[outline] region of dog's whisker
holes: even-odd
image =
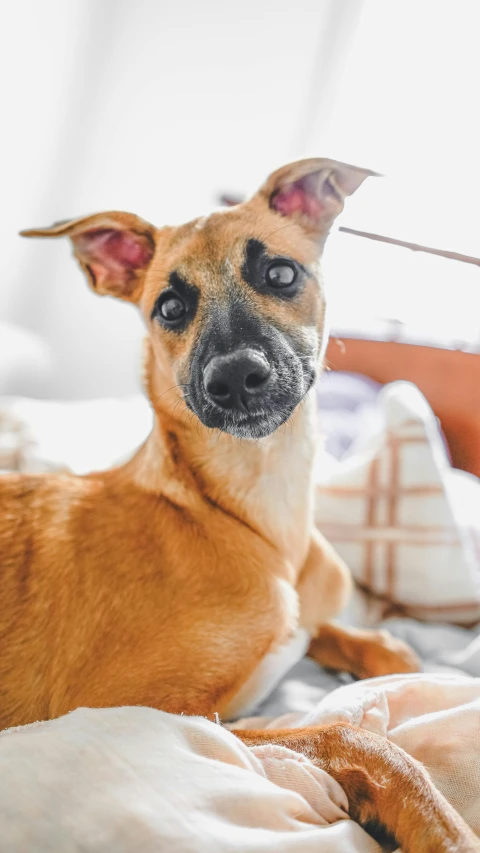
[[[191,387],[191,383],[177,383],[164,391],[159,395],[155,395],[155,402],[159,402],[164,395],[169,392],[175,389],[179,389],[180,390],[184,387]]]
[[[220,439],[221,435],[222,434],[220,430],[214,430],[214,439],[215,439],[208,447],[209,451],[216,447]]]

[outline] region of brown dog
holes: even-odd
[[[383,633],[354,632],[327,624],[344,606],[351,587],[347,568],[312,525],[312,465],[315,441],[312,388],[323,357],[325,307],[318,261],[329,230],[345,199],[372,173],[330,160],[299,161],[274,173],[250,201],[179,227],[157,229],[132,214],[109,212],[26,232],[26,236],[69,236],[93,290],[138,304],[147,325],[146,385],[155,414],[154,431],[127,465],[87,476],[11,476],[0,479],[0,561],[3,579],[0,612],[0,725],[8,726],[56,716],[79,706],[150,705],[170,712],[233,717],[252,709],[310,645],[310,654],[323,664],[348,670],[361,677],[416,669],[417,662],[409,648]],[[348,767],[363,760],[366,734],[354,732]],[[392,832],[398,831],[384,808],[375,806],[379,822]],[[445,830],[463,833],[463,824],[445,817]],[[361,786],[359,797],[378,804],[378,798]],[[385,760],[378,754],[378,770],[383,780]],[[415,851],[441,850],[426,843]]]

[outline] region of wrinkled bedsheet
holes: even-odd
[[[367,833],[348,817],[348,802],[340,785],[306,758],[284,748],[272,746],[247,748],[222,726],[198,717],[174,716],[153,709],[136,707],[115,709],[80,709],[60,719],[0,733],[0,853],[138,853],[216,853],[379,853],[380,849]],[[454,675],[394,676],[346,685],[328,694],[307,712],[292,714],[282,719],[260,721],[267,725],[300,725],[346,721],[386,736],[425,762],[435,782],[475,830],[480,834],[480,680]]]

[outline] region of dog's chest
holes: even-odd
[[[294,665],[305,656],[311,637],[306,629],[298,627],[292,637],[273,652],[268,653],[262,660],[256,669],[224,710],[223,715],[226,720],[233,720],[243,716],[248,716],[254,712],[260,703],[266,699]]]

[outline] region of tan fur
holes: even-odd
[[[318,358],[323,346],[325,308],[318,257],[335,214],[368,173],[323,159],[291,165],[274,174],[251,201],[176,228],[156,229],[134,215],[112,212],[26,233],[32,236],[70,236],[77,256],[93,288],[138,304],[148,329],[145,368],[146,387],[155,413],[153,432],[130,462],[111,471],[85,476],[9,476],[0,478],[0,726],[5,727],[53,717],[79,706],[150,705],[173,713],[223,714],[268,654],[283,646],[300,627],[315,637],[311,654],[333,666],[343,666],[364,675],[417,668],[411,652],[400,643],[394,648],[382,637],[369,640],[325,625],[344,607],[351,584],[347,568],[313,526],[312,466],[315,446],[314,399],[311,391],[285,424],[266,438],[254,442],[207,429],[186,406],[189,358],[212,305],[230,288],[239,288],[257,314],[313,343]],[[249,237],[264,241],[270,254],[290,255],[310,269],[308,283],[298,299],[290,302],[275,301],[247,288],[240,275],[244,248]],[[200,302],[193,322],[181,336],[165,332],[150,314],[173,269],[200,288]],[[310,171],[317,175],[324,192],[321,222],[311,224],[302,213],[286,219],[270,206],[271,194]],[[139,257],[135,268],[104,263],[102,253],[87,242],[92,233],[101,241],[110,228],[128,237]],[[322,657],[322,635],[327,648],[335,651]],[[416,851],[434,850],[421,844]]]

